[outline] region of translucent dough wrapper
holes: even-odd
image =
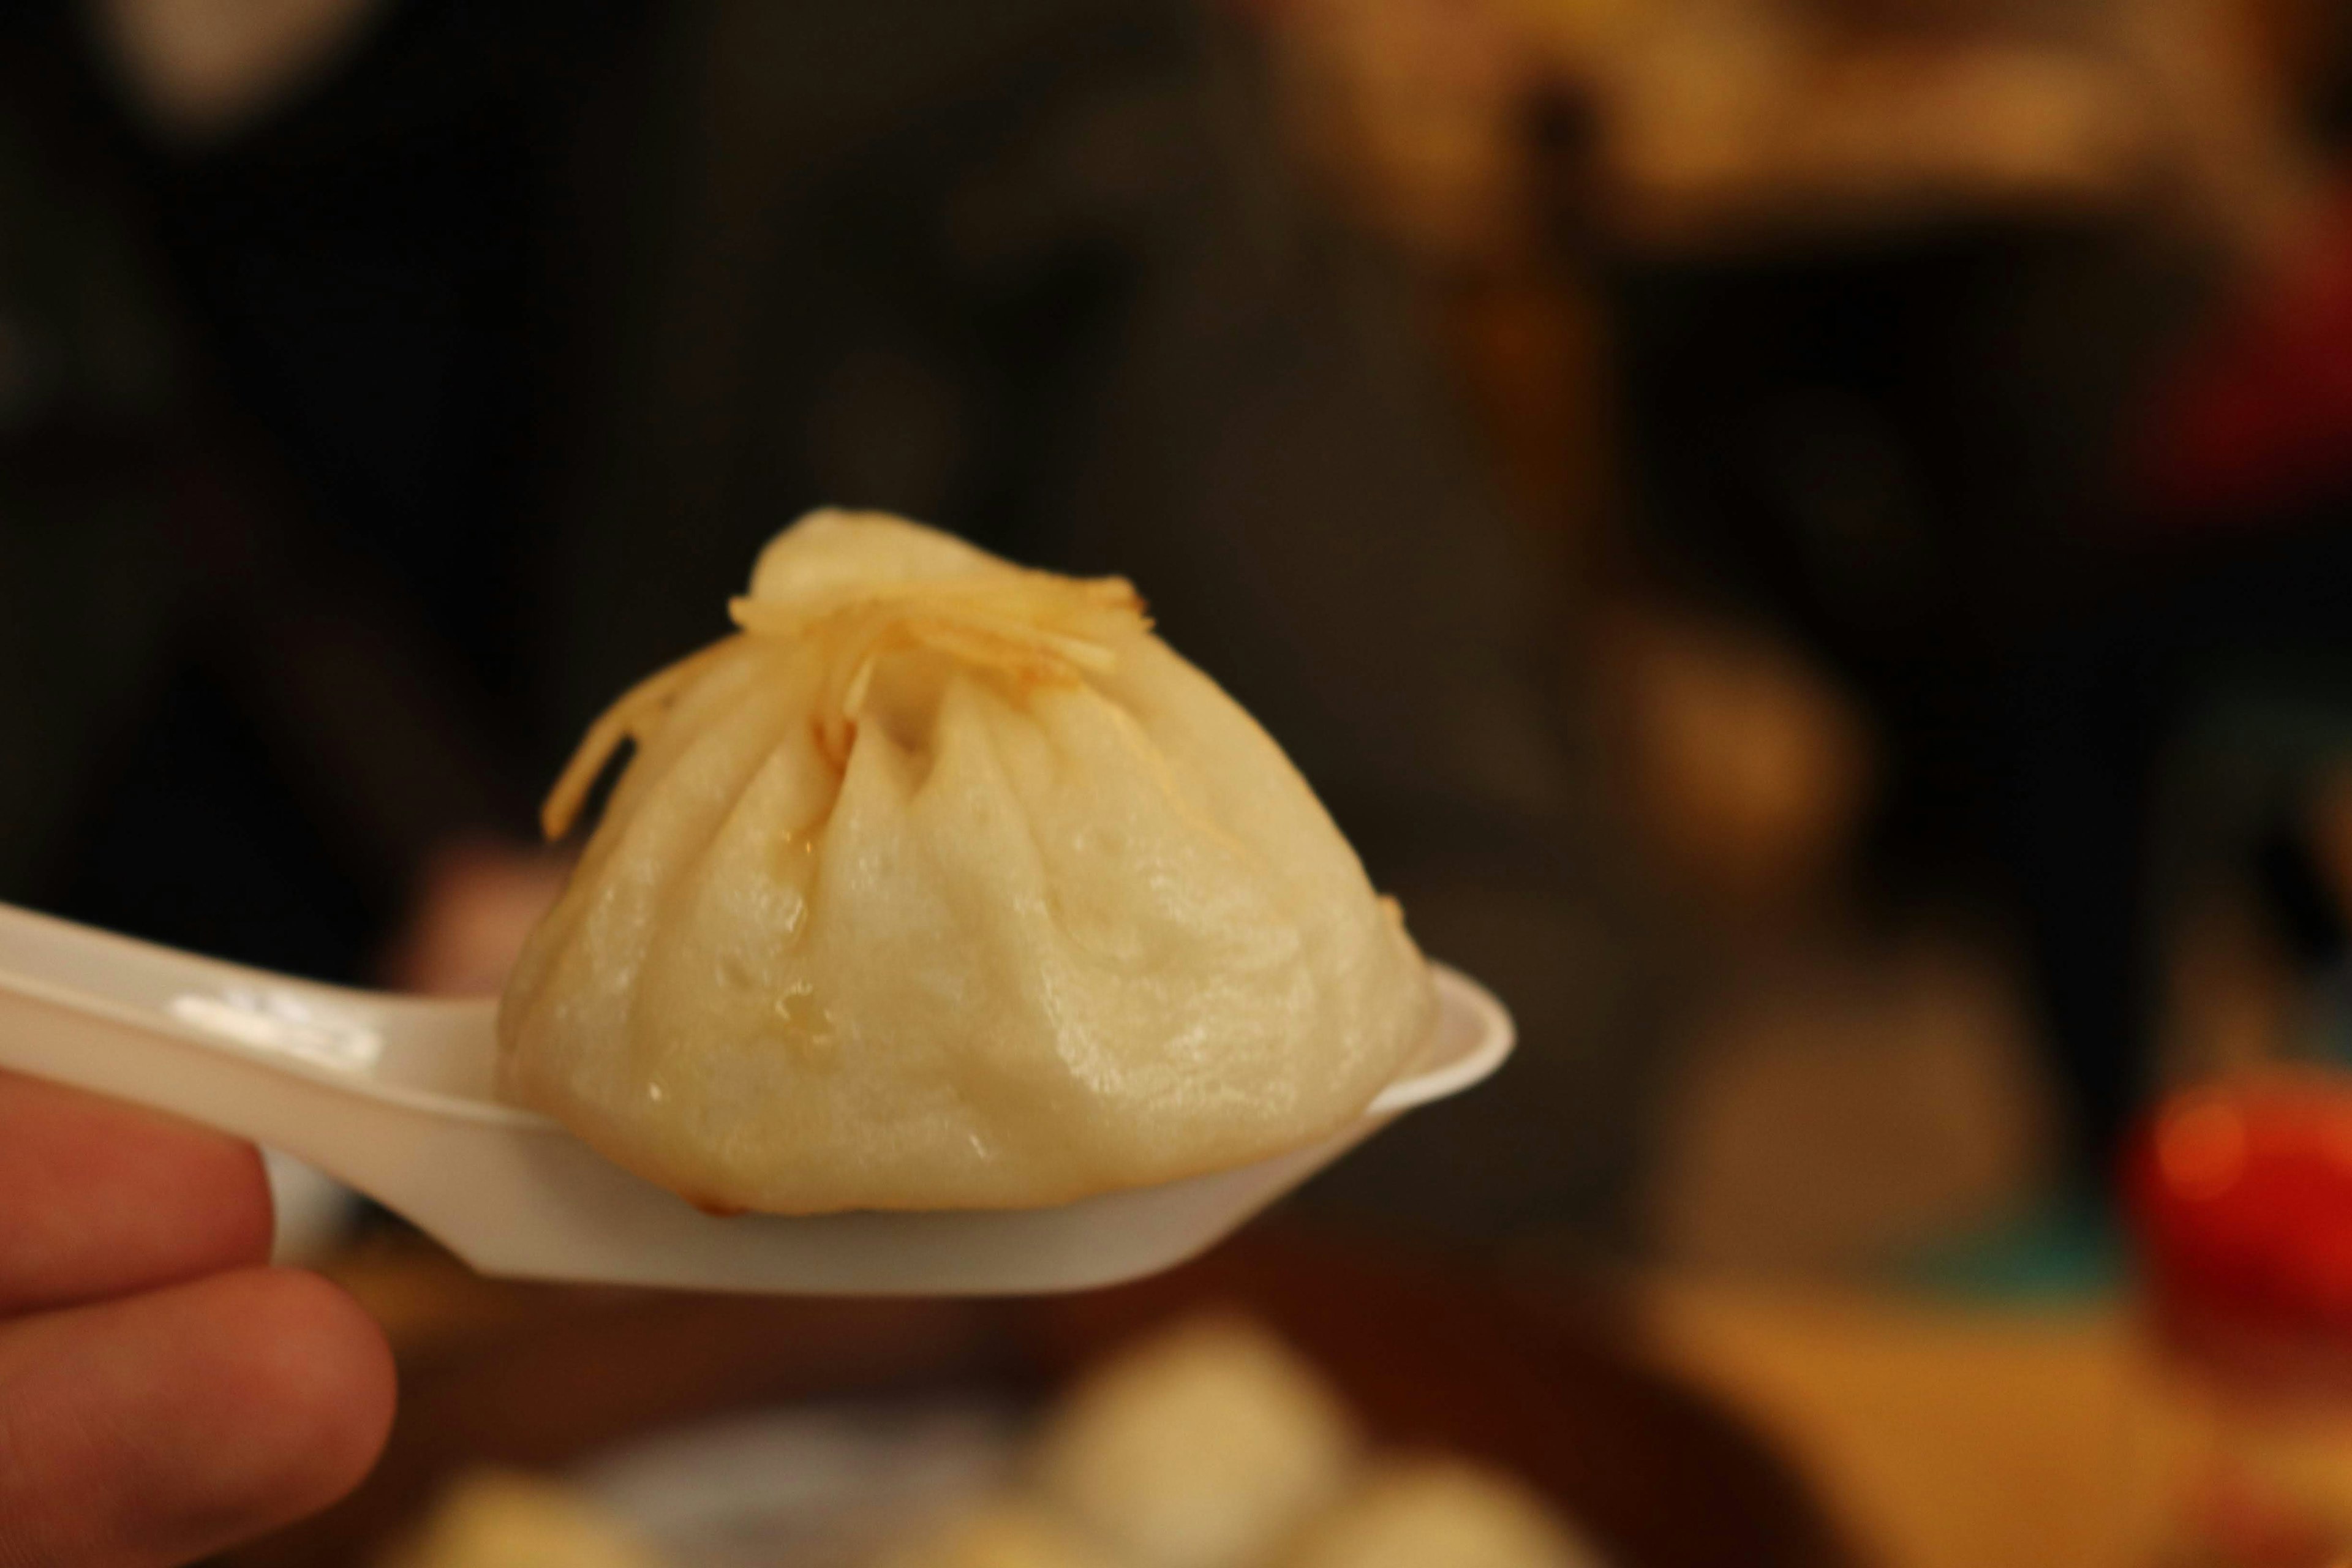
[[[1331,1134],[1355,1119],[1428,1036],[1434,1003],[1425,963],[1321,805],[1274,742],[1216,686],[1152,636],[1131,588],[1020,570],[937,531],[879,515],[816,512],[770,543],[733,615],[741,631],[644,682],[598,721],[547,806],[551,833],[563,831],[618,747],[635,747],[566,893],[531,937],[500,1008],[501,1083],[510,1098],[554,1114],[609,1157],[711,1209],[789,1212],[1042,1206],[1244,1163]]]

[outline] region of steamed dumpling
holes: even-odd
[[[1336,1392],[1282,1341],[1247,1320],[1218,1316],[1194,1320],[1127,1352],[1089,1375],[1050,1418],[1038,1441],[1033,1473],[1039,1494],[1137,1568],[1257,1568],[1303,1524],[1337,1500],[1355,1472],[1362,1444],[1354,1420]]]
[[[875,1568],[1114,1568],[1113,1564],[1051,1513],[1033,1504],[1007,1499],[963,1515],[900,1545],[882,1557]]]
[[[1392,904],[1375,896],[1356,857],[1277,746],[1216,686],[1153,637],[1131,588],[1021,570],[935,531],[889,517],[823,511],[771,542],[733,616],[742,631],[651,678],[601,719],[547,805],[550,833],[564,831],[617,746],[636,746],[566,893],[529,942],[500,1009],[501,1080],[510,1097],[554,1114],[610,1158],[711,1208],[778,1211],[1038,1206],[1244,1163],[1338,1131],[1397,1073],[1431,1026],[1432,982]]]
[[[580,1492],[553,1481],[499,1471],[481,1471],[464,1477],[439,1500],[416,1538],[384,1562],[383,1568],[661,1568],[661,1558],[618,1521]]]
[[[1311,1529],[1281,1559],[1280,1568],[1601,1568],[1601,1561],[1525,1485],[1507,1476],[1458,1459],[1433,1458],[1392,1461]]]

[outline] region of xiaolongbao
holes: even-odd
[[[1426,1036],[1434,1006],[1425,963],[1319,803],[1276,744],[1218,688],[1155,637],[1130,587],[1019,569],[940,532],[882,515],[818,511],[772,542],[732,613],[740,632],[657,674],[621,699],[594,726],[545,808],[550,835],[565,832],[617,747],[635,746],[564,895],[533,934],[500,1008],[501,1079],[509,1097],[555,1115],[610,1158],[711,1208],[784,1212],[1041,1206],[1243,1163],[1331,1134],[1359,1114]]]
[[[1280,1559],[1281,1568],[1599,1568],[1602,1559],[1573,1533],[1542,1498],[1509,1476],[1457,1458],[1423,1458],[1391,1461],[1318,1523]]]
[[[1110,1568],[1110,1562],[1049,1512],[1034,1505],[1008,1498],[951,1520],[884,1554],[875,1568]]]
[[[1215,1316],[1188,1321],[1123,1352],[1087,1378],[1048,1419],[1031,1465],[1039,1494],[1137,1568],[1258,1568],[1297,1529],[1339,1499],[1360,1460],[1363,1439],[1340,1394],[1284,1342],[1248,1319]]]

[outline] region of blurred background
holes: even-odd
[[[1503,1085],[1394,1129],[1306,1194],[1225,1267],[1305,1341],[1371,1331],[1339,1304],[1352,1268],[1426,1270],[1465,1301],[1532,1290],[1577,1355],[1655,1389],[1578,1414],[1583,1372],[1506,1442],[1476,1376],[1422,1350],[1464,1433],[1511,1461],[1650,1430],[1643,1470],[1543,1473],[1624,1562],[1711,1560],[1670,1500],[1753,1463],[1787,1510],[1738,1548],[1756,1561],[2325,1563],[2352,1546],[2352,1418],[2296,1415],[2293,1487],[2228,1470],[2262,1527],[2134,1523],[2185,1495],[2140,1437],[2170,1430],[2227,1468],[2284,1440],[2174,1401],[2181,1291],[2289,1358],[2352,1347],[2352,1123],[2328,1118],[2352,1015],[2352,6],[2297,0],[18,0],[0,34],[0,897],[167,942],[322,978],[447,992],[491,991],[564,864],[531,838],[536,798],[589,717],[635,677],[712,637],[760,542],[814,504],[898,509],[1040,565],[1132,576],[1169,637],[1260,716],[1307,772],[1429,951],[1486,978],[1519,1016],[1524,1047]],[[627,1320],[598,1366],[672,1354],[658,1311],[469,1282],[417,1240],[287,1172],[285,1218],[396,1326],[407,1363],[508,1378],[551,1321]],[[998,1368],[1010,1329],[950,1311],[799,1318],[776,1306],[744,1344],[804,1336],[829,1389]],[[2178,1269],[2134,1270],[2130,1213],[2161,1264],[2183,1199],[2160,1104],[2225,1118],[2233,1174],[2283,1118],[2287,1184]],[[410,1418],[383,1496],[281,1562],[331,1562],[467,1463],[578,1458],[454,1395]],[[1722,1440],[1624,1413],[1652,1397],[1700,1402]],[[608,1431],[725,1403],[707,1388]],[[2231,1094],[2301,1084],[2275,1114]]]

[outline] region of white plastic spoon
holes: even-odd
[[[1340,1134],[1246,1166],[1044,1209],[712,1217],[605,1160],[550,1119],[499,1102],[493,1085],[495,1003],[413,998],[326,986],[175,952],[0,904],[0,1066],[176,1114],[299,1156],[402,1214],[485,1274],[594,1282],[802,1294],[999,1294],[1083,1289],[1150,1274],[1194,1257],[1402,1112],[1463,1090],[1491,1074],[1511,1051],[1514,1032],[1506,1010],[1474,981],[1439,966],[1440,1021],[1422,1057]]]

